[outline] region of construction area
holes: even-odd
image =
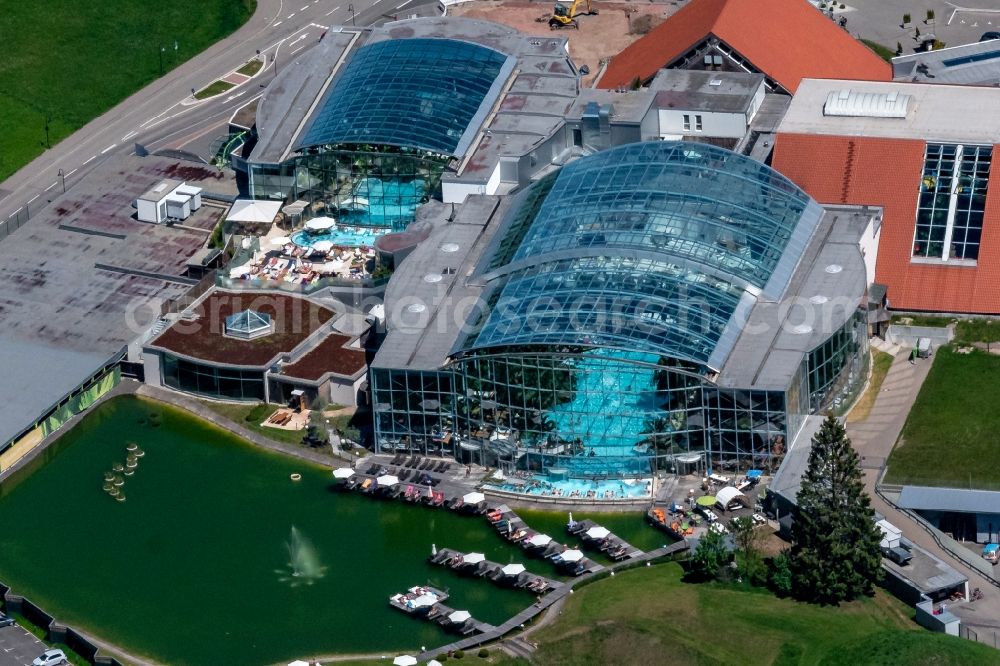
[[[533,2],[522,0],[473,0],[448,7],[448,15],[453,16],[480,19],[510,26],[526,34],[546,36],[556,33],[568,39],[570,55],[578,66],[590,69],[582,78],[583,86],[591,86],[607,60],[647,33],[686,4],[679,1],[660,3],[594,2],[589,5],[589,10],[597,14],[588,13],[588,1],[560,2],[569,24],[559,28],[549,27],[553,14],[560,14],[559,9],[553,12],[556,2]]]

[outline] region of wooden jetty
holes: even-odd
[[[532,529],[512,510],[506,504],[502,504],[486,513],[486,518],[503,538],[520,546],[528,555],[539,558],[552,560],[558,567],[566,573],[576,576],[603,571],[605,567],[587,558],[572,562],[562,562],[559,557],[564,552],[571,548],[554,540],[545,541],[544,546],[534,538],[541,534]]]
[[[396,609],[411,615],[427,613],[437,604],[448,599],[447,593],[430,586],[413,586],[407,592],[390,596],[389,601],[390,605]]]
[[[464,553],[448,548],[442,548],[434,555],[429,558],[429,562],[436,565],[448,567],[462,574],[485,578],[498,586],[522,589],[540,595],[561,588],[564,584],[540,575],[525,571],[513,576],[506,575],[503,571],[504,565],[487,560],[473,564],[467,564],[462,561]]]
[[[580,539],[586,547],[600,551],[615,562],[622,561],[641,556],[643,551],[635,547],[591,520],[587,519],[580,521],[576,521],[567,524],[566,529],[568,533]],[[597,529],[608,532],[601,537],[590,537],[587,532]]]

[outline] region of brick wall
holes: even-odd
[[[910,260],[925,142],[921,140],[782,134],[777,136],[773,163],[775,168],[801,187],[821,204],[832,203],[883,206],[884,216],[876,268],[876,281],[887,285],[891,306],[897,309],[1000,314],[1000,184],[1000,169],[996,164],[1000,151],[994,147],[995,160],[990,170],[993,186],[989,188],[978,264],[974,266],[916,263]]]

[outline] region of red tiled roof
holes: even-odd
[[[985,217],[978,260],[975,266],[911,261],[919,189],[924,157],[923,140],[793,134],[779,133],[775,143],[773,166],[821,203],[883,206],[883,219],[876,266],[876,282],[886,284],[891,306],[896,309],[975,313],[1000,313],[1000,188],[991,187],[987,194]],[[1000,167],[995,162],[991,169],[991,178],[1000,178]]]
[[[366,356],[363,350],[344,347],[352,340],[348,336],[337,334],[330,334],[317,346],[305,354],[297,362],[282,366],[282,374],[291,377],[314,381],[320,379],[327,371],[350,377],[366,366]]]
[[[834,78],[891,81],[891,66],[805,0],[693,0],[689,4],[614,57],[597,85],[603,88],[616,88],[629,85],[637,77],[644,81],[651,79],[659,69],[672,62],[712,34],[728,45],[763,73],[793,94],[802,78]]]

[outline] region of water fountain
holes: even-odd
[[[311,585],[316,580],[324,576],[326,568],[321,565],[315,548],[309,540],[299,532],[297,528],[292,525],[289,541],[287,545],[289,556],[289,564],[293,578],[306,584]]]

